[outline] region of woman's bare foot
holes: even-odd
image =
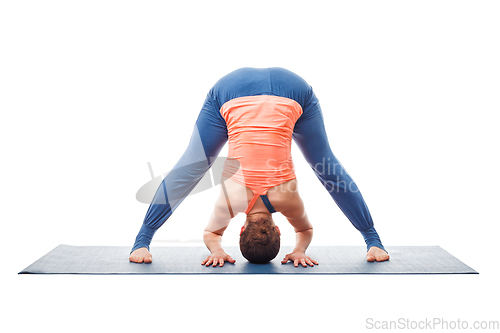
[[[367,253],[367,261],[371,262],[376,261],[384,261],[389,260],[389,256],[387,252],[378,247],[374,246],[372,246]]]
[[[131,262],[140,263],[144,262],[145,263],[151,263],[152,261],[152,256],[151,254],[146,247],[142,247],[142,248],[137,249],[130,254],[129,261]]]

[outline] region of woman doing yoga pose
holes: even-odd
[[[265,195],[267,191],[291,181],[296,183],[290,151],[292,137],[320,181],[338,206],[358,231],[363,235],[367,248],[367,261],[381,261],[389,259],[377,233],[367,206],[357,186],[330,149],[319,102],[312,89],[301,77],[286,69],[275,68],[243,68],[233,71],[222,78],[210,89],[196,122],[188,147],[173,169],[163,180],[150,205],[131,252],[130,262],[152,262],[149,246],[154,234],[188,195],[211,167],[223,146],[229,140],[229,154],[223,176],[251,191],[251,198],[244,212],[250,217],[253,205],[262,202],[271,213],[272,204]],[[267,217],[261,217],[245,221],[245,229],[250,222],[273,224]],[[218,231],[212,228],[204,233]],[[279,228],[271,228],[279,233]]]

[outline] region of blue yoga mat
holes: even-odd
[[[152,247],[153,263],[149,264],[136,264],[128,261],[130,247],[100,246],[78,246],[60,245],[19,273],[44,274],[471,274],[478,274],[477,272],[438,246],[401,246],[385,247],[390,255],[390,260],[383,262],[366,262],[366,248],[362,246],[311,246],[307,251],[308,255],[319,262],[319,265],[304,267],[294,267],[291,261],[286,264],[280,264],[286,254],[291,252],[293,247],[282,246],[279,254],[274,260],[266,264],[252,264],[243,258],[238,247],[224,247],[225,251],[236,260],[235,264],[225,263],[223,267],[202,266],[200,262],[207,257],[209,252],[205,247],[195,246],[175,247],[171,246],[159,247]]]

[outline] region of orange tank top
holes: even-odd
[[[283,97],[268,95],[258,95],[233,98],[221,106],[220,113],[226,122],[228,131],[228,158],[224,166],[223,176],[251,189],[254,195],[244,213],[248,213],[260,195],[266,194],[269,189],[285,182],[296,178],[291,155],[291,145],[293,129],[297,120],[302,115],[302,107],[294,100]]]

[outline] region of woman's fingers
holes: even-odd
[[[308,258],[309,260],[316,265],[318,265],[318,262],[316,260],[312,259],[309,257]]]
[[[298,268],[299,264],[303,266],[303,267],[318,265],[318,261],[314,260],[307,256],[305,257],[300,256],[297,258],[294,257],[293,254],[287,254],[283,260],[281,262],[282,264],[286,264],[289,260],[293,261],[294,266]]]
[[[223,258],[221,258],[213,256],[209,256],[204,260],[200,263],[203,265],[207,266],[207,267],[211,265],[214,267],[215,267],[218,265],[222,267],[223,266],[224,266],[225,261],[227,261],[231,263],[235,263],[236,260],[231,257],[232,256],[227,255]]]
[[[292,260],[295,267],[298,267],[300,263],[304,267],[318,265],[318,261],[310,258],[311,257],[294,258],[288,253],[280,263],[285,264],[290,260]],[[215,268],[218,264],[220,267],[224,266],[225,260],[231,263],[235,263],[235,259],[228,255],[223,258],[219,258],[210,256],[201,262],[202,265],[208,266],[212,265]]]

